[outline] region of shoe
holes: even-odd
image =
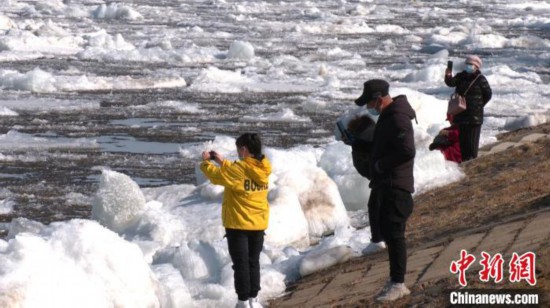
[[[237,304],[236,304],[235,308],[250,308],[249,301],[244,301],[238,300]]]
[[[257,297],[255,298],[250,298],[249,301],[249,306],[252,308],[263,308],[263,307],[260,303]]]
[[[386,249],[386,245],[384,241],[380,241],[382,242],[370,242],[367,246],[367,247],[362,250],[362,255],[366,255],[373,254],[375,253],[383,250]]]
[[[410,290],[406,287],[404,283],[391,283],[391,286],[386,290],[381,292],[381,294],[377,299],[377,301],[394,301],[402,297],[410,294]]]
[[[377,297],[381,296],[383,294],[388,291],[391,287],[393,283],[392,284],[391,278],[388,278],[383,287],[377,294]]]

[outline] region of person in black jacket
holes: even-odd
[[[456,87],[456,92],[461,95],[465,95],[467,106],[466,110],[456,115],[454,119],[459,129],[459,140],[461,151],[462,161],[467,161],[478,156],[479,141],[484,114],[484,107],[490,100],[492,96],[492,91],[487,80],[480,70],[483,61],[477,56],[471,55],[466,57],[465,61],[466,65],[465,70],[452,77],[452,72],[450,68],[445,71],[445,82],[448,87]]]
[[[402,95],[392,98],[389,94],[389,85],[385,80],[373,79],[364,83],[364,89],[362,95],[354,102],[360,106],[366,105],[371,115],[379,115],[374,131],[373,141],[370,156],[370,186],[372,190],[369,200],[377,204],[379,211],[379,222],[382,236],[388,248],[390,268],[390,279],[377,298],[380,301],[393,301],[410,293],[404,282],[406,270],[407,257],[405,235],[406,222],[413,209],[414,175],[413,177],[414,158],[416,153],[414,141],[414,133],[411,120],[417,117],[409,103],[406,96]]]

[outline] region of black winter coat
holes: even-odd
[[[414,133],[411,120],[415,118],[416,114],[408,102],[406,96],[401,95],[394,98],[392,103],[385,109],[379,117],[375,128],[370,160],[370,170],[371,176],[370,187],[373,188],[384,186],[392,188],[398,188],[413,193],[414,191],[414,182],[413,171],[415,154]]]
[[[484,111],[484,106],[488,103],[492,96],[492,91],[485,76],[483,76],[479,70],[471,74],[464,71],[457,74],[453,77],[445,76],[445,82],[448,87],[456,87],[456,92],[463,96],[472,81],[479,75],[479,77],[468,91],[465,96],[467,104],[467,109],[454,117],[454,122],[459,125],[480,125],[483,123]]]

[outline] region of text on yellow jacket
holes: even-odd
[[[269,207],[267,198],[268,192],[268,183],[271,172],[271,166],[269,160],[264,156],[261,160],[251,157],[247,157],[242,160],[232,162],[224,159],[220,167],[210,161],[203,161],[200,166],[201,170],[211,182],[212,184],[225,186],[223,195],[222,208],[222,220],[224,228],[244,230],[263,230],[267,229],[269,216]]]

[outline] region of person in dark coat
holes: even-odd
[[[466,161],[478,157],[479,141],[484,115],[484,107],[490,100],[492,96],[492,91],[487,80],[480,70],[483,61],[477,56],[471,55],[466,57],[465,63],[466,65],[465,70],[452,77],[452,70],[448,68],[445,72],[445,82],[448,87],[456,87],[456,92],[462,96],[470,86],[465,96],[467,105],[467,109],[459,114],[455,115],[454,121],[459,130],[459,139],[462,161]]]
[[[406,270],[407,256],[405,236],[405,230],[406,222],[413,209],[414,175],[413,177],[414,158],[416,153],[414,141],[414,133],[411,120],[416,118],[416,114],[410,105],[406,96],[402,95],[392,98],[389,94],[389,85],[385,80],[373,79],[364,83],[363,94],[354,102],[360,106],[366,105],[370,115],[379,115],[375,128],[369,163],[370,167],[370,186],[372,190],[369,201],[377,204],[379,211],[379,220],[382,236],[387,245],[390,265],[390,279],[386,285],[379,294],[377,301],[393,301],[411,293],[404,283]]]

